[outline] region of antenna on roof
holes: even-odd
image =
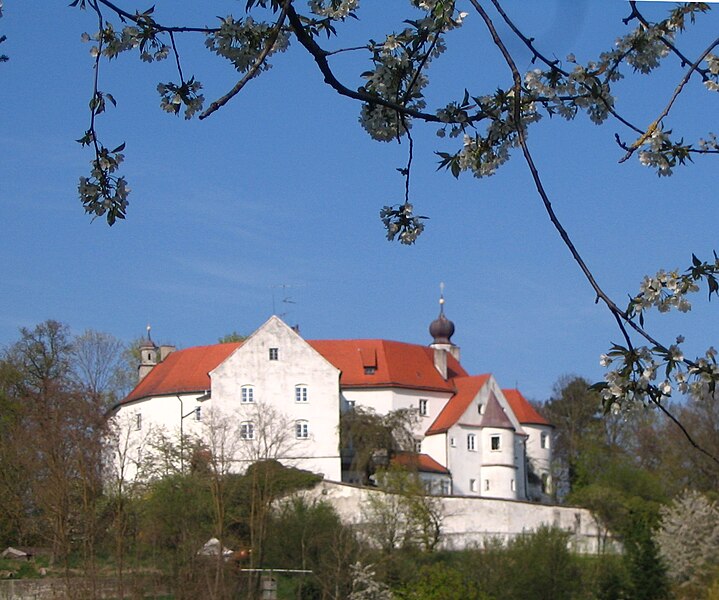
[[[278,288],[282,288],[282,298],[281,303],[286,305],[293,304],[298,304],[291,296],[287,295],[287,289],[305,287],[305,284],[278,284],[271,286],[272,292],[272,314],[284,319],[284,318],[290,311],[285,311],[277,315],[276,308],[275,295],[274,290]]]
[[[147,339],[150,340],[151,340],[151,326],[148,321],[147,327],[146,325]]]
[[[445,302],[444,295],[444,288],[445,286],[444,282],[440,282],[440,297],[439,301],[440,307],[440,314],[443,314],[443,307]]]

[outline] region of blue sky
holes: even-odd
[[[411,198],[419,213],[430,216],[425,232],[413,248],[386,241],[378,214],[382,205],[402,202],[404,182],[395,169],[406,163],[406,145],[374,143],[358,125],[359,106],[331,91],[297,43],[273,60],[273,68],[249,84],[227,107],[203,122],[181,120],[161,112],[155,85],[174,78],[171,62],[147,66],[128,54],[102,66],[102,89],[113,93],[119,105],[98,120],[99,133],[109,147],[126,141],[125,173],[132,189],[128,219],[110,228],[99,220],[91,224],[77,199],[76,188],[92,157],[75,142],[87,127],[93,63],[79,35],[95,26],[92,14],[58,4],[6,1],[0,30],[9,40],[0,47],[12,60],[0,66],[0,101],[2,106],[0,178],[0,345],[16,340],[18,328],[52,318],[68,323],[77,332],[93,327],[127,340],[141,335],[149,321],[156,341],[187,346],[212,343],[228,331],[252,332],[274,311],[299,327],[306,338],[383,338],[429,344],[428,323],[437,316],[439,283],[445,282],[446,312],[454,322],[465,368],[474,373],[493,372],[503,387],[519,386],[529,398],[546,399],[559,375],[573,372],[597,381],[603,373],[597,359],[619,335],[609,313],[595,302],[592,292],[548,221],[519,154],[492,177],[483,180],[437,172],[434,151],[450,149],[431,128],[416,124]],[[571,123],[549,118],[530,130],[530,144],[556,210],[603,287],[622,304],[647,273],[689,265],[692,251],[707,258],[716,247],[716,193],[719,173],[712,158],[702,158],[666,179],[632,161],[622,164],[613,134],[625,132],[612,122],[598,128],[581,116]],[[616,0],[511,0],[506,8],[550,56],[574,52],[581,61],[608,49],[621,32],[629,4]],[[470,10],[465,27],[448,38],[448,51],[431,66],[430,104],[461,98],[464,88],[478,95],[510,83],[497,51],[486,41],[478,16]],[[617,86],[619,108],[638,123],[649,124],[659,113],[682,73],[671,59],[662,75]],[[688,317],[651,315],[648,326],[665,340],[684,334],[688,354],[702,352],[717,340],[715,307],[700,296]],[[201,37],[180,39],[184,71],[201,79],[207,100],[221,96],[237,79],[230,65],[204,51]],[[669,125],[690,140],[716,129],[717,99],[696,85],[681,97]],[[365,2],[368,18],[339,26],[349,46],[401,27],[408,2]],[[216,14],[240,13],[244,2],[216,2],[203,15],[195,2],[186,15],[166,2],[156,2],[158,20],[212,24]],[[366,63],[352,56],[335,59],[338,71],[354,87]],[[704,16],[700,34],[681,43],[690,52],[716,36],[716,16]],[[643,3],[648,14],[663,14],[671,3]],[[532,68],[527,56],[520,57],[520,68]]]

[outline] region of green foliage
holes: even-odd
[[[415,409],[401,409],[381,415],[370,408],[357,406],[340,415],[340,441],[344,456],[351,459],[350,465],[345,462],[345,466],[359,475],[364,485],[371,485],[373,475],[379,466],[387,466],[392,455],[397,451],[414,449],[413,429],[418,417]]]
[[[246,340],[248,336],[241,334],[237,333],[236,331],[232,331],[232,332],[222,336],[218,339],[218,343],[229,343],[242,342]]]
[[[397,598],[404,600],[488,600],[489,597],[480,591],[473,580],[458,569],[446,564],[438,563],[424,565],[420,568],[416,578],[397,591]]]
[[[294,497],[279,506],[270,517],[266,555],[267,564],[276,568],[303,569],[312,571],[312,575],[303,575],[294,579],[294,593],[297,598],[321,598],[330,595],[344,597],[348,594],[351,584],[347,567],[358,559],[359,545],[352,530],[341,522],[335,510],[326,502],[310,502],[300,497]]]

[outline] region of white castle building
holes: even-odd
[[[338,340],[306,340],[274,315],[243,342],[194,347],[176,351],[170,347],[156,347],[149,337],[141,347],[140,381],[134,390],[114,408],[117,422],[130,423],[128,447],[136,453],[130,462],[141,462],[142,440],[154,431],[180,432],[201,437],[211,435],[206,423],[220,414],[233,425],[231,440],[224,439],[223,447],[237,471],[253,459],[276,458],[285,464],[323,474],[326,480],[352,483],[354,476],[342,459],[339,434],[340,414],[361,405],[382,414],[399,409],[416,408],[415,453],[399,453],[393,460],[414,466],[433,493],[515,500],[549,500],[552,427],[516,389],[502,389],[491,374],[469,375],[459,362],[459,348],[451,342],[455,324],[445,317],[442,299],[439,317],[429,327],[433,342],[427,346],[380,339]],[[207,439],[207,446],[212,452],[214,443]]]

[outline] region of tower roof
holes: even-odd
[[[433,344],[452,344],[451,337],[455,331],[455,324],[444,315],[444,306],[445,300],[441,292],[439,301],[440,307],[440,312],[438,317],[429,325],[429,332],[433,339]],[[439,287],[443,290],[443,284]]]

